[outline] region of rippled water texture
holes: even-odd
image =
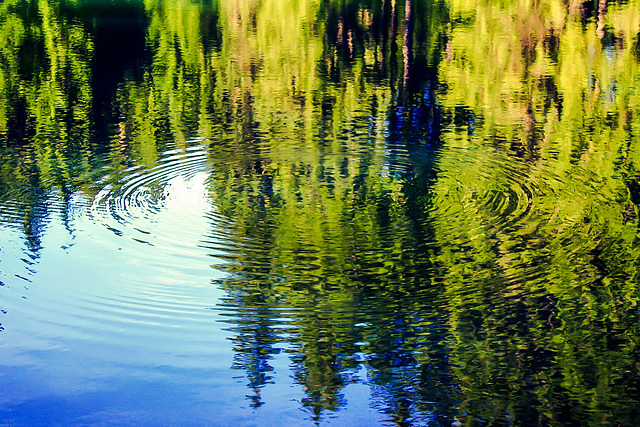
[[[5,0],[0,6],[0,425],[168,425],[552,425],[635,426],[640,418],[640,256],[638,211],[640,200],[640,6],[637,1],[614,2],[405,0],[357,1],[32,1]]]

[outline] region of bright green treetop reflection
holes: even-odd
[[[120,2],[116,6],[130,27],[126,45],[116,57],[106,5],[42,0],[33,2],[5,1],[0,6],[0,206],[6,206],[1,222],[21,227],[36,253],[47,224],[36,219],[46,209],[72,210],[47,201],[80,193],[89,201],[104,185],[118,185],[130,170],[157,172],[167,153],[204,145],[209,169],[208,194],[215,208],[210,235],[202,242],[226,277],[211,284],[226,291],[216,309],[226,313],[235,367],[243,373],[256,414],[280,376],[292,375],[305,391],[299,402],[311,419],[319,422],[339,410],[350,410],[343,391],[350,383],[368,383],[371,403],[390,422],[400,425],[631,425],[638,419],[640,372],[638,204],[640,200],[640,86],[638,33],[640,8],[637,2],[372,0],[368,1],[168,1]],[[275,372],[269,362],[282,351],[290,355],[291,373]],[[162,183],[148,192],[162,194]]]

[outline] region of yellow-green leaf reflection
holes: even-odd
[[[637,24],[640,10],[635,2],[623,5],[600,2],[593,11],[585,4],[548,1],[536,3],[451,2],[449,37],[439,67],[439,97],[446,115],[434,194],[436,238],[442,249],[439,256],[451,318],[450,356],[465,399],[459,410],[492,422],[498,419],[559,424],[578,419],[596,425],[626,424],[637,416],[636,393],[637,358],[634,334],[637,330],[638,270],[637,143],[634,121],[638,111]]]

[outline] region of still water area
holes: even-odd
[[[392,426],[635,426],[640,420],[640,1],[506,0],[224,0],[192,1],[6,0],[0,3],[0,425],[190,425],[269,426],[307,425]]]

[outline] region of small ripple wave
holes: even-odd
[[[206,150],[202,147],[194,147],[186,150],[175,150],[164,153],[157,163],[149,167],[139,166],[128,169],[111,184],[104,185],[94,197],[91,206],[91,217],[117,235],[126,235],[141,243],[153,244],[151,240],[159,230],[157,224],[162,221],[164,225],[173,224],[184,229],[179,232],[174,228],[166,229],[164,234],[170,234],[175,243],[190,244],[192,237],[189,233],[191,228],[186,225],[196,217],[200,217],[212,208],[207,196],[209,176],[206,171]]]
[[[547,270],[553,263],[550,254],[553,247],[557,253],[563,253],[568,260],[590,259],[586,255],[604,238],[601,230],[588,224],[594,220],[592,210],[607,206],[597,201],[602,196],[592,176],[576,167],[572,174],[564,172],[560,165],[551,161],[525,161],[485,148],[456,148],[448,147],[439,154],[437,180],[433,190],[434,197],[429,215],[434,223],[438,245],[445,248],[444,253],[450,253],[467,278],[477,278],[480,272],[502,276],[505,283],[516,287],[525,283],[542,285],[554,275]],[[574,235],[589,235],[588,239],[575,239]],[[581,267],[584,271],[591,268],[588,263]],[[446,259],[447,264],[451,264],[453,259]]]
[[[128,349],[132,355],[122,355],[122,362],[144,364],[144,354],[162,354],[157,363],[175,366],[207,365],[212,348],[220,347],[221,334],[212,333],[214,313],[207,309],[221,297],[221,291],[210,283],[217,273],[211,266],[210,250],[202,244],[204,236],[215,226],[209,184],[211,179],[206,148],[199,146],[164,152],[152,165],[134,167],[104,178],[91,189],[78,191],[72,195],[52,194],[46,201],[46,208],[58,212],[50,218],[37,262],[31,267],[29,293],[24,291],[18,279],[3,280],[9,289],[4,294],[10,333],[30,337],[31,343],[21,342],[19,352],[27,348],[75,348],[101,360],[110,349]],[[16,261],[5,273],[20,272],[25,269]],[[193,358],[190,362],[177,357],[188,352]],[[16,216],[17,208],[6,213]]]

